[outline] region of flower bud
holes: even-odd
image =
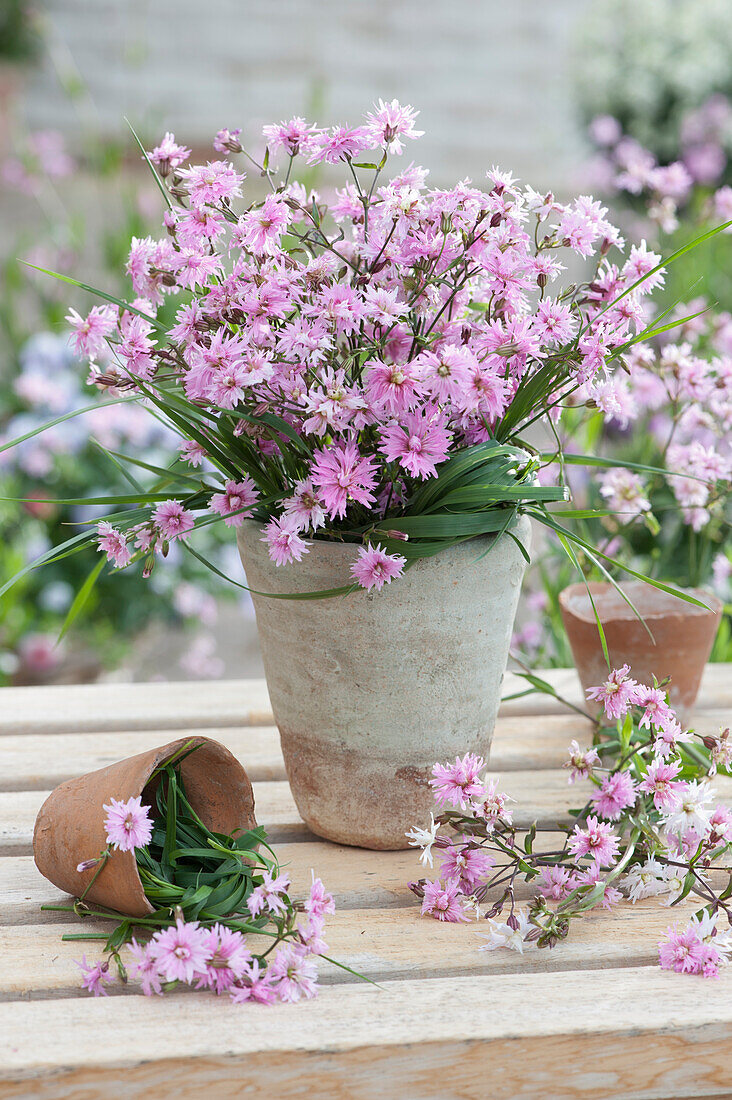
[[[78,873],[83,873],[93,867],[100,862],[100,857],[94,858],[83,861],[78,864],[76,869]]]

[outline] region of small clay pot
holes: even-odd
[[[653,637],[610,583],[590,583],[589,587],[604,630],[612,667],[630,664],[632,677],[640,683],[652,684],[653,674],[659,681],[670,676],[669,694],[671,705],[683,716],[688,714],[696,699],[702,675],[714,641],[723,605],[715,596],[701,589],[688,589],[684,591],[705,603],[708,608],[701,608],[661,591],[642,581],[622,583],[622,588],[642,616]],[[583,689],[598,685],[607,679],[607,669],[596,621],[585,584],[579,582],[563,590],[559,597],[561,613]]]
[[[42,806],[36,819],[33,845],[35,862],[41,873],[61,890],[78,897],[93,877],[97,867],[79,873],[76,865],[98,855],[106,846],[103,805],[114,798],[124,801],[142,795],[143,803],[153,806],[157,779],[150,782],[153,772],[187,745],[194,744],[198,747],[181,761],[180,770],[190,804],[206,826],[213,831],[226,834],[243,833],[256,825],[252,787],[244,768],[227,749],[216,741],[203,737],[180,739],[63,783],[52,792]],[[145,917],[154,911],[144,892],[137,868],[134,851],[125,852],[113,851],[84,900],[132,917]]]

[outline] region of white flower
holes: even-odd
[[[432,846],[435,842],[437,833],[439,826],[435,823],[433,814],[431,814],[431,823],[429,829],[420,828],[415,826],[405,834],[409,841],[410,846],[419,847],[423,849],[419,858],[421,863],[425,866],[433,866]]]
[[[728,956],[732,950],[732,931],[714,933],[716,929],[716,917],[703,910],[701,916],[695,914],[690,919],[690,923],[694,928],[702,941],[713,946],[719,954],[721,963],[728,966],[730,960]]]
[[[478,949],[482,951],[505,947],[523,954],[524,940],[525,936],[531,927],[528,915],[523,911],[519,910],[514,913],[519,925],[514,929],[505,923],[489,920],[490,933],[478,933],[487,938],[487,942]]]
[[[666,906],[671,906],[683,892],[685,876],[681,868],[676,868],[672,866],[666,866],[663,873],[664,883],[664,888],[661,892],[668,892],[668,897],[664,903]]]
[[[630,901],[634,903],[639,900],[666,892],[665,869],[661,863],[652,856],[644,863],[633,867],[623,878],[621,884],[626,891]]]
[[[682,835],[691,829],[702,837],[708,832],[711,813],[710,801],[715,798],[715,793],[706,780],[700,782],[694,781],[688,782],[680,792],[681,804],[677,810],[663,816],[664,827],[670,832]]]

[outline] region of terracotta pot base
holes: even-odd
[[[653,641],[645,628],[612,585],[592,582],[589,586],[603,625],[612,667],[629,664],[633,678],[642,683],[650,684],[654,674],[659,681],[670,676],[669,694],[671,704],[683,716],[688,714],[696,699],[705,665],[712,648],[723,605],[715,596],[700,589],[684,590],[709,606],[701,608],[658,590],[644,582],[622,583],[622,588],[644,619],[653,636]],[[593,611],[585,585],[580,583],[564,589],[559,598],[562,616],[583,690],[601,683],[607,678],[607,668]]]
[[[35,862],[41,873],[61,890],[78,897],[93,877],[96,867],[79,874],[76,867],[80,862],[96,857],[106,846],[103,805],[113,798],[122,800],[145,795],[142,803],[154,805],[154,784],[149,784],[152,773],[189,743],[197,745],[196,751],[181,760],[180,771],[190,803],[205,825],[213,831],[228,834],[244,832],[256,825],[252,787],[244,769],[223,745],[204,737],[180,739],[63,783],[55,789],[41,807],[35,824],[33,846]],[[134,852],[114,851],[84,900],[132,917],[144,917],[154,911],[144,892],[139,876]]]

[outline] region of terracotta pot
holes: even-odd
[[[33,847],[36,865],[42,874],[61,890],[78,897],[94,875],[96,867],[80,873],[76,869],[79,862],[96,857],[106,846],[103,805],[113,797],[122,800],[143,795],[143,803],[153,805],[155,780],[150,784],[151,773],[188,743],[195,742],[199,747],[181,762],[180,769],[190,804],[211,831],[229,834],[246,831],[255,826],[254,799],[251,784],[242,766],[223,745],[204,737],[180,739],[61,784],[50,795],[41,808],[35,823]],[[129,916],[144,917],[154,911],[145,895],[138,873],[134,852],[114,852],[110,857],[84,900]]]
[[[428,783],[434,762],[452,759],[469,751],[488,756],[526,560],[512,539],[490,537],[471,539],[415,564],[405,575],[379,592],[359,590],[344,597],[309,600],[283,600],[253,595],[268,687],[292,792],[301,815],[313,832],[336,842],[376,849],[406,849],[405,831],[427,820],[434,803]],[[356,546],[316,540],[302,562],[278,570],[269,559],[259,525],[250,521],[238,528],[238,542],[249,585],[260,592],[311,592],[350,584],[349,568],[356,558]],[[523,516],[512,531],[527,548],[530,543],[530,522]]]
[[[645,627],[610,583],[591,583],[589,587],[602,622],[612,667],[630,664],[633,678],[642,683],[651,683],[653,674],[659,681],[670,675],[669,695],[671,704],[683,715],[687,715],[697,696],[703,671],[714,641],[723,605],[715,596],[700,589],[685,590],[708,605],[709,611],[658,590],[643,581],[623,583],[622,588],[643,617],[654,638],[652,642]],[[600,684],[607,678],[607,668],[594,615],[585,584],[579,583],[564,589],[559,596],[561,613],[583,689]]]

